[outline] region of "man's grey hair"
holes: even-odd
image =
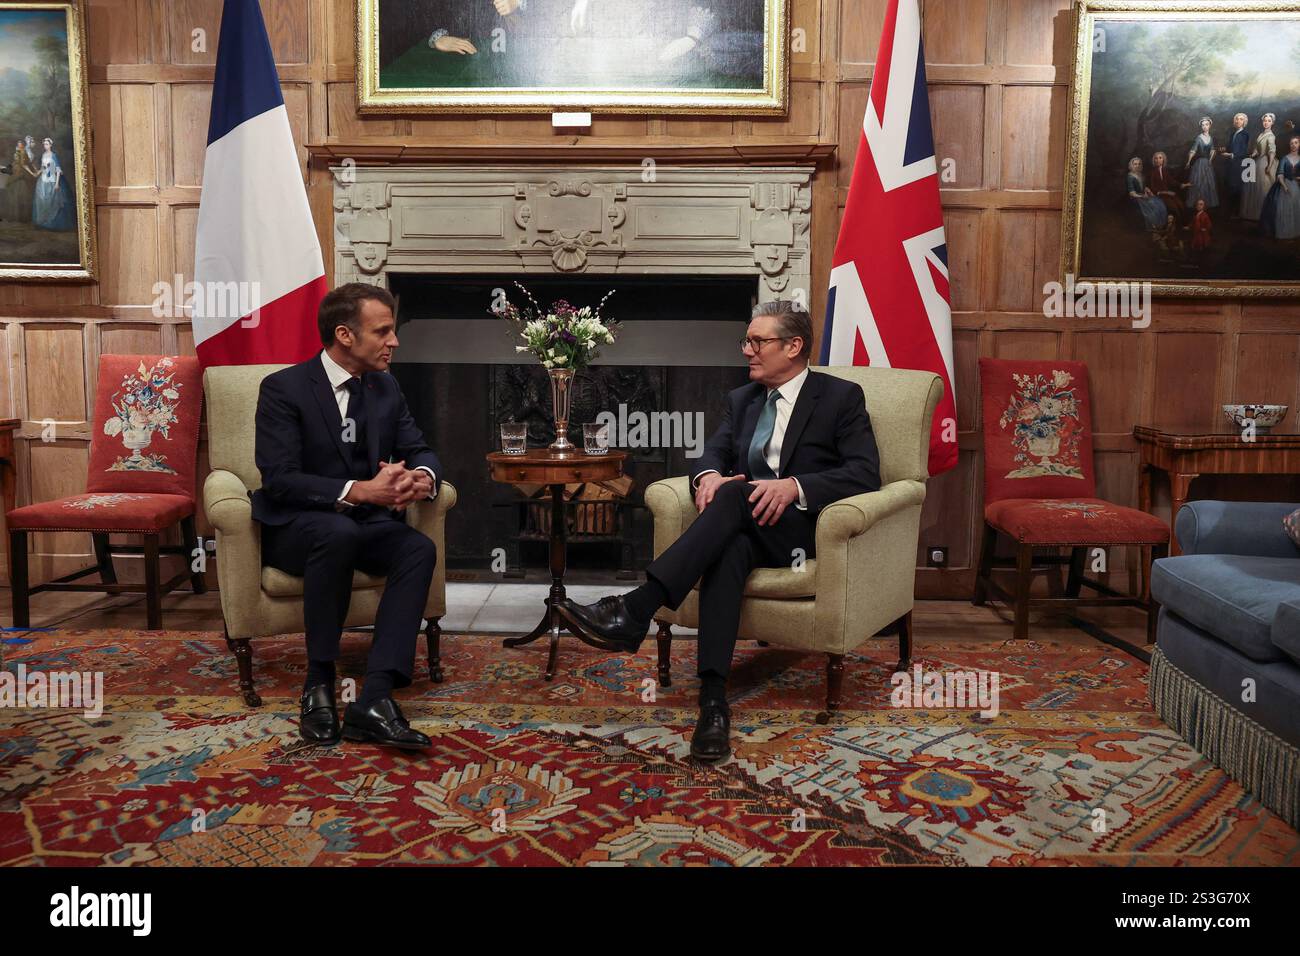
[[[750,319],[767,316],[778,319],[778,333],[786,338],[801,337],[802,346],[799,356],[806,362],[810,360],[813,344],[813,330],[811,317],[802,305],[792,300],[774,300],[760,303],[753,308]]]

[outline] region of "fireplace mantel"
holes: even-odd
[[[389,273],[553,273],[717,275],[753,275],[758,279],[760,299],[795,298],[807,305],[810,286],[809,234],[813,167],[740,165],[670,166],[646,160],[627,165],[330,166],[334,177],[335,283],[359,281],[387,287]]]

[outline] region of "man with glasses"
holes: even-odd
[[[880,489],[878,452],[862,391],[857,384],[808,369],[812,346],[812,324],[808,313],[789,301],[775,301],[755,306],[742,347],[752,381],[728,394],[722,424],[708,442],[691,478],[699,518],[648,567],[646,584],[622,595],[608,596],[587,607],[566,600],[561,610],[615,648],[636,653],[659,606],[678,607],[698,580],[701,584],[698,671],[701,681],[700,714],[691,743],[691,756],[710,761],[728,757],[730,716],[724,691],[736,640],[745,581],[753,568],[792,566],[796,560],[815,558],[815,521],[821,509],[839,499]]]

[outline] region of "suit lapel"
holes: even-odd
[[[793,409],[784,434],[782,442],[778,474],[784,476],[789,461],[822,391],[822,375],[810,370]]]
[[[342,430],[342,419],[340,415],[334,393],[319,359],[314,361],[317,368],[309,370],[309,376],[312,382],[312,392],[321,413],[326,430],[330,435],[345,465],[351,468],[351,460],[343,441]]]
[[[748,475],[749,468],[748,461],[749,448],[763,404],[762,398],[766,393],[766,389],[762,385],[757,385],[754,390],[754,394],[747,400],[743,407],[740,431],[737,436],[738,443],[735,472]]]
[[[361,376],[362,383],[361,394],[363,408],[367,425],[367,442],[368,466],[377,469],[379,458],[379,435],[378,420],[375,413],[377,401],[374,391],[371,372]]]

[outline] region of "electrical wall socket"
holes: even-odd
[[[948,546],[929,546],[927,549],[927,566],[932,567],[948,567]]]

